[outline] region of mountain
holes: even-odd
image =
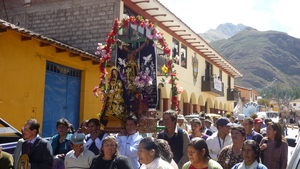
[[[294,86],[299,86],[300,82],[300,40],[285,33],[274,31],[259,31],[250,27],[247,27],[230,38],[211,42],[210,45],[233,64],[244,76],[241,78],[236,78],[235,83],[240,86],[251,88],[258,90],[272,85],[272,82],[286,88],[290,89]]]
[[[221,24],[215,29],[211,29],[207,31],[204,33],[199,33],[199,35],[203,38],[208,42],[209,42],[221,39],[227,39],[231,37],[237,33],[243,30],[246,26],[242,24],[235,25],[231,23],[227,23],[225,24]]]

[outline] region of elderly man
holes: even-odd
[[[24,126],[23,137],[26,141],[23,142],[22,147],[22,155],[27,154],[29,158],[29,162],[31,167],[31,169],[52,169],[53,163],[53,156],[51,144],[46,140],[39,137],[39,131],[40,125],[36,119],[31,119],[26,122]]]
[[[188,132],[189,132],[189,128],[187,124],[187,122],[182,114],[178,114],[177,123],[177,127],[179,127],[187,131]]]
[[[185,162],[186,163],[188,161],[187,150],[187,144],[188,144],[190,140],[187,132],[181,128],[180,128],[176,126],[177,120],[177,114],[174,110],[169,110],[163,113],[163,122],[166,128],[166,129],[162,131],[159,133],[157,138],[166,140],[169,144],[174,155],[173,159],[177,164],[179,168],[181,168]]]
[[[222,117],[218,119],[216,123],[218,131],[211,136],[206,139],[208,140],[206,140],[210,156],[211,156],[211,158],[217,161],[220,151],[225,147],[231,144],[232,144],[232,139],[230,135],[229,136],[230,130],[230,126],[234,125],[225,117]]]
[[[121,155],[125,156],[129,158],[134,169],[138,169],[140,166],[138,159],[137,153],[138,149],[139,142],[140,142],[142,138],[137,130],[138,126],[138,121],[136,117],[134,116],[130,116],[126,118],[126,123],[125,130],[123,130],[118,134],[117,139],[119,146],[118,144],[118,149]]]
[[[72,149],[71,151],[70,151],[66,154],[64,163],[65,165],[65,169],[76,169],[74,168],[81,169],[89,169],[92,163],[92,161],[95,156],[95,155],[92,151],[84,149],[85,139],[85,135],[81,133],[76,134],[72,135],[70,145]]]

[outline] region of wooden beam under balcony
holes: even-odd
[[[50,43],[42,42],[40,42],[40,47],[43,47],[50,46]]]
[[[33,39],[30,37],[21,35],[21,41],[25,41]]]

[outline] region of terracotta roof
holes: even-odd
[[[167,8],[158,0],[122,0],[125,4],[130,2],[136,5],[153,17],[160,23],[172,31],[177,35],[181,37],[188,43],[199,51],[215,65],[219,65],[223,69],[227,71],[235,77],[243,77],[242,73],[238,70],[225,58],[209,45],[200,35],[195,32],[186,24],[182,21],[173,13]]]
[[[34,38],[41,41],[45,43],[49,43],[51,46],[63,48],[72,53],[78,54],[82,57],[86,59],[91,59],[93,62],[93,64],[98,64],[99,62],[99,57],[95,55],[89,53],[80,49],[76,48],[66,44],[59,41],[45,36],[34,32],[20,27],[5,21],[0,19],[0,32],[5,32],[7,29],[18,32],[19,33],[24,36]]]

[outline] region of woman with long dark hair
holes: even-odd
[[[221,165],[217,162],[210,158],[210,157],[207,145],[205,140],[199,137],[195,137],[197,138],[193,138],[188,145],[187,150],[189,161],[183,165],[182,169],[193,169],[197,168],[218,169],[223,169]]]
[[[279,123],[269,122],[267,125],[267,137],[266,137],[261,140],[260,146],[260,150],[263,151],[262,156],[262,163],[269,169],[276,169],[280,168],[281,169],[285,169],[287,166],[288,149],[288,145],[286,140],[285,138],[282,134],[282,130]]]
[[[233,166],[232,169],[268,169],[263,164],[259,163],[259,159],[260,149],[256,141],[252,140],[247,140],[243,143],[242,152],[243,158],[243,162],[241,162]]]
[[[117,150],[118,148],[118,143],[115,137],[113,136],[109,136],[105,137],[102,143],[100,154],[93,159],[90,169],[133,169],[132,165],[131,165],[130,161],[127,157],[120,155],[119,154]]]

